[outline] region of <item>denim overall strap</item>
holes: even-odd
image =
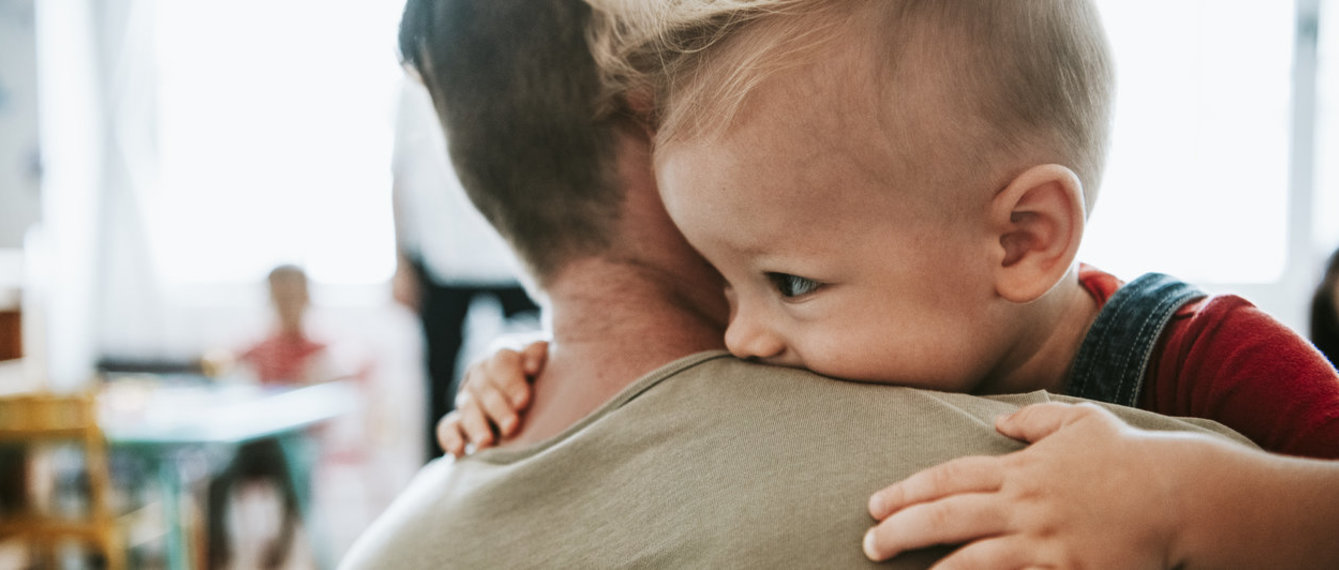
[[[1137,403],[1146,369],[1161,333],[1176,311],[1188,302],[1207,295],[1195,287],[1163,274],[1151,273],[1142,276],[1120,288],[1110,297],[1091,326],[1073,362],[1067,394],[1109,403],[1133,407]]]

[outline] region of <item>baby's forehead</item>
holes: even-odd
[[[981,174],[980,164],[967,159],[975,153],[964,151],[958,132],[946,127],[955,123],[954,110],[932,98],[894,95],[867,74],[849,74],[831,61],[793,68],[776,74],[755,86],[730,120],[701,130],[694,136],[683,136],[680,143],[707,146],[730,140],[733,153],[744,155],[753,164],[781,163],[816,188],[832,186],[827,181],[834,177],[862,179],[894,190],[910,186],[926,186],[929,180],[977,178]]]
[[[756,98],[749,102],[733,125],[716,133],[684,138],[657,149],[656,160],[662,195],[674,207],[705,211],[722,210],[748,217],[753,226],[766,221],[772,230],[761,235],[784,236],[818,219],[839,220],[842,227],[871,215],[887,221],[912,213],[931,219],[943,218],[940,208],[951,204],[926,198],[953,186],[931,183],[920,172],[934,170],[960,171],[962,167],[922,164],[936,158],[914,145],[898,144],[875,125],[835,120],[823,106],[797,104],[810,100],[811,90],[798,87],[794,82],[780,81],[759,87]],[[728,229],[716,227],[709,230],[717,233]],[[922,163],[917,169],[907,166]]]

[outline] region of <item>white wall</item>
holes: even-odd
[[[96,350],[94,337],[97,245],[105,147],[103,142],[101,95],[97,65],[95,0],[47,0],[37,3],[38,89],[42,103],[39,108],[44,167],[42,195],[43,218],[37,239],[24,245],[29,267],[37,270],[24,278],[35,287],[29,294],[41,295],[40,331],[44,346],[25,346],[30,356],[45,356],[45,375],[54,389],[70,389],[89,381]]]
[[[21,246],[24,233],[38,218],[40,201],[38,177],[38,100],[34,0],[0,0],[0,249],[16,249]],[[0,273],[0,285],[13,280]],[[13,269],[0,267],[1,271],[12,275]]]

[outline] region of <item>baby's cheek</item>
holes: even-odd
[[[842,344],[826,343],[812,347],[810,351],[800,350],[803,360],[802,366],[822,375],[863,382],[887,384],[896,384],[894,367],[890,366],[881,358],[887,349],[872,346],[862,343],[851,342]]]

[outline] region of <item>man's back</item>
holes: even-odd
[[[872,564],[860,551],[861,538],[872,522],[864,504],[870,493],[924,468],[962,455],[1007,453],[1023,446],[994,432],[993,417],[1051,397],[1042,393],[996,399],[835,381],[803,371],[750,364],[714,351],[683,358],[638,381],[600,409],[555,438],[533,448],[489,450],[457,462],[442,461],[429,466],[353,549],[344,563],[351,568],[534,567],[857,567]],[[1188,423],[1121,408],[1122,418],[1145,428],[1193,429]],[[911,569],[928,566],[936,553],[926,552],[893,561]]]

